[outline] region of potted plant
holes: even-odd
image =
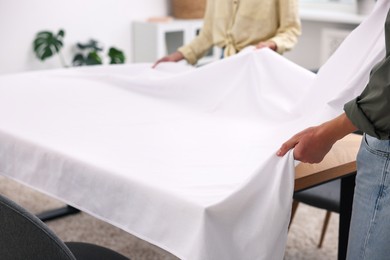
[[[79,51],[74,57],[72,63],[74,66],[93,65],[103,64],[103,60],[100,54],[103,50],[103,46],[100,46],[99,42],[91,38],[87,43],[83,44],[81,43],[77,43],[77,48],[78,46]],[[109,64],[120,64],[125,62],[125,57],[123,52],[111,46],[107,54],[110,60]]]
[[[61,29],[55,34],[49,31],[42,31],[37,33],[33,43],[34,51],[36,55],[39,60],[43,61],[50,57],[51,57],[56,54],[58,54],[61,63],[63,67],[67,67],[67,66],[61,53],[61,49],[63,48],[63,39],[65,35],[65,31]]]
[[[33,42],[33,48],[37,58],[42,61],[57,54],[60,58],[60,61],[63,67],[68,67],[65,61],[61,52],[64,45],[63,41],[65,34],[65,30],[61,29],[56,33],[48,31],[42,31],[37,33],[35,38]],[[97,40],[92,39],[85,43],[78,43],[76,44],[78,51],[74,56],[72,62],[72,66],[94,65],[103,64],[103,59],[101,53],[104,49]],[[125,57],[124,52],[114,47],[110,47],[107,55],[110,59],[109,64],[123,64],[125,61]]]

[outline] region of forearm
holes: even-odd
[[[187,61],[191,64],[195,64],[213,45],[212,39],[203,33],[200,33],[193,41],[186,45],[179,48],[178,51],[182,53]]]
[[[321,135],[328,140],[333,143],[341,139],[345,136],[357,130],[357,128],[350,120],[346,115],[345,113],[344,113],[339,116],[331,120],[324,123],[319,126],[319,134]]]
[[[184,58],[186,59],[188,63],[192,64],[196,64],[196,63],[213,45],[213,25],[215,17],[215,1],[208,0],[205,13],[203,20],[203,25],[198,35],[189,43],[179,48],[178,51],[183,54]]]

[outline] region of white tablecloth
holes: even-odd
[[[55,70],[0,76],[0,173],[46,193],[163,248],[183,259],[205,260],[228,259],[283,259],[294,184],[294,161],[291,154],[283,158],[276,157],[275,152],[282,142],[304,127],[324,121],[342,112],[342,105],[361,92],[368,80],[369,71],[384,55],[383,25],[389,5],[388,1],[379,1],[373,14],[355,31],[322,69],[317,76],[269,50],[248,50],[238,55],[196,69],[177,64],[163,64],[156,70],[151,69],[149,64],[132,64]]]

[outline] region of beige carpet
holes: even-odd
[[[108,247],[121,253],[129,257],[133,260],[179,260],[176,257],[159,248],[141,240],[111,225],[101,221],[85,213],[78,213],[78,214],[47,222],[48,226],[64,241],[79,241],[90,242]],[[316,246],[318,242],[325,212],[321,210],[302,204],[300,204],[288,235],[288,242],[284,260],[325,260],[337,259],[338,219],[338,214],[332,214],[332,215],[325,238],[323,247],[319,250]],[[63,206],[64,204],[43,194],[33,190],[6,178],[0,176],[0,193],[10,198],[32,212],[37,213],[45,210]]]

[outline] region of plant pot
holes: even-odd
[[[205,10],[206,4],[206,0],[171,0],[173,16],[178,19],[200,19],[204,17]]]
[[[357,9],[357,14],[363,15],[367,15],[368,14],[372,11],[375,4],[375,0],[358,0],[356,1]]]

